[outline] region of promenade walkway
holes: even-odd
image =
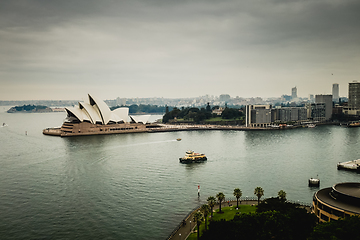
[[[178,228],[166,239],[168,240],[184,240],[195,230],[196,225],[193,221],[194,212],[195,214],[199,209],[200,208],[196,209],[187,216],[185,220],[185,224],[180,224]],[[241,200],[241,205],[248,205],[257,204],[257,200],[250,199],[252,200]],[[228,202],[234,206],[236,206],[237,202],[238,201],[231,200],[233,201]],[[227,201],[222,203],[222,207],[225,207],[229,206]],[[214,210],[218,209],[220,204],[216,204],[213,209]],[[239,204],[240,206],[240,201]]]

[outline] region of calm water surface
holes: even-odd
[[[42,129],[61,125],[66,113],[57,113],[27,114],[23,113],[11,114],[3,112],[9,108],[0,106],[0,123],[5,122],[8,126],[0,128],[0,237],[4,239],[165,239],[190,210],[204,202],[209,195],[215,196],[220,190],[228,197],[233,198],[233,188],[240,188],[245,196],[253,197],[254,188],[260,186],[264,189],[265,197],[276,196],[279,190],[285,190],[288,199],[310,203],[317,188],[308,188],[307,183],[309,178],[318,176],[321,181],[321,188],[328,187],[339,182],[358,181],[360,175],[352,172],[338,171],[335,165],[340,161],[345,161],[360,158],[360,128],[343,128],[336,126],[325,126],[312,129],[297,129],[285,131],[242,132],[238,131],[205,131],[98,136],[63,138],[42,135]],[[189,149],[204,153],[208,156],[208,161],[202,164],[190,165],[179,164],[178,159]],[[197,184],[201,184],[201,198],[197,197]],[[182,141],[175,140],[182,137]]]

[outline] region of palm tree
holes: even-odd
[[[207,230],[207,216],[208,216],[210,212],[210,208],[209,205],[205,204],[201,206],[201,210],[204,216],[205,220],[205,230]]]
[[[199,235],[200,233],[199,228],[201,223],[203,219],[203,214],[199,211],[195,213],[194,216],[193,221],[194,219],[194,221],[197,225],[197,239],[199,239]]]
[[[225,195],[221,192],[219,192],[216,196],[219,202],[219,213],[222,213],[221,208],[221,202],[225,199]]]
[[[254,191],[254,193],[258,198],[258,205],[260,201],[260,199],[264,194],[264,190],[260,187],[256,187]]]
[[[286,201],[286,192],[282,190],[281,189],[278,193],[278,196],[280,200]]]
[[[216,202],[216,198],[212,196],[209,196],[207,200],[208,202],[208,204],[211,210],[211,220],[213,216],[213,207],[215,206]]]
[[[237,199],[237,209],[239,206],[238,207],[239,204],[239,199],[242,195],[242,191],[238,188],[235,188],[234,191],[233,195],[234,193],[234,195]]]

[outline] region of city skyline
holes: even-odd
[[[71,100],[92,93],[102,99],[149,97],[180,98],[224,94],[246,98],[253,97],[268,98],[291,94],[291,89],[296,85],[298,97],[307,97],[311,94],[332,94],[332,83],[339,83],[339,97],[348,97],[348,83],[359,79],[360,46],[359,2],[330,0],[316,1],[235,1],[230,0],[221,2],[200,0],[179,2],[154,0],[122,1],[77,1],[75,5],[70,1],[21,0],[16,2],[4,0],[0,12],[0,100]]]

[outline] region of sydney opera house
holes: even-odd
[[[118,108],[112,111],[109,108],[104,101],[98,99],[88,93],[88,102],[79,102],[77,107],[66,107],[67,116],[63,124],[60,128],[48,128],[43,130],[44,134],[64,137],[71,136],[91,135],[110,134],[140,132],[148,132],[150,128],[158,127],[154,124],[149,124],[148,122],[150,115],[130,116],[129,113],[129,109],[125,107]]]

